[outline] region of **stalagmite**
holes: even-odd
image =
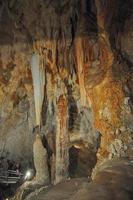
[[[35,182],[38,184],[43,185],[47,185],[49,182],[49,174],[47,162],[47,152],[45,148],[43,146],[40,135],[38,134],[37,134],[35,139],[33,147],[34,159],[34,164],[36,169],[36,173]]]
[[[65,96],[63,95],[62,94],[59,98],[58,102],[57,119],[57,127],[56,144],[56,178],[55,182],[58,183],[64,180],[68,177],[68,164],[69,160],[68,149],[68,138],[67,121],[67,101]]]
[[[51,168],[51,183],[54,184],[55,178],[55,155],[53,153],[50,160]]]

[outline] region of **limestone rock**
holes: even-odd
[[[45,148],[43,146],[41,139],[41,137],[37,134],[35,139],[33,147],[34,160],[35,170],[36,168],[35,182],[36,184],[45,185],[49,184],[49,174],[47,160],[47,152]]]
[[[55,170],[60,180],[68,177],[69,153],[69,149],[72,145],[81,144],[88,149],[93,149],[93,153],[89,152],[88,154],[97,157],[98,163],[110,158],[123,156],[132,157],[133,153],[132,145],[133,141],[132,132],[133,134],[133,92],[132,47],[132,27],[133,17],[132,13],[133,5],[133,0],[97,0],[93,1],[79,0],[52,0],[36,0],[10,1],[6,0],[0,2],[0,106],[0,148],[1,156],[17,160],[18,158],[26,168],[31,161],[33,156],[32,149],[34,135],[32,134],[32,130],[35,125],[35,108],[33,84],[31,69],[31,59],[36,51],[38,58],[38,65],[42,70],[41,75],[45,81],[42,87],[43,95],[41,113],[41,132],[46,138],[45,144],[47,149],[49,164],[51,155],[55,155]],[[49,143],[48,136],[52,139],[53,143]],[[44,157],[45,152],[42,150]]]

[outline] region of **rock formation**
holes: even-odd
[[[49,179],[49,174],[47,160],[47,152],[45,148],[43,146],[40,135],[38,134],[37,134],[35,139],[33,147],[34,163],[36,171],[35,180],[34,179],[35,183],[35,184],[44,185],[48,185],[50,180]]]
[[[133,16],[132,12],[133,8],[133,4],[132,0],[87,0],[19,0],[5,0],[0,2],[0,110],[0,156],[20,160],[25,168],[32,159],[33,155],[32,151],[34,136],[32,133],[33,129],[36,124],[36,117],[35,113],[39,113],[37,118],[40,122],[41,134],[45,136],[49,163],[52,155],[55,155],[55,181],[59,182],[67,178],[69,173],[68,169],[69,163],[69,149],[72,145],[79,146],[85,154],[84,158],[79,153],[79,160],[87,167],[90,176],[93,168],[105,160],[111,159],[115,157],[132,157],[133,153],[133,90],[133,70],[132,66],[133,60],[133,44],[132,40],[133,28]],[[32,73],[32,60],[34,55],[38,55],[38,61],[43,81],[41,88],[43,96],[41,101],[42,107],[39,104],[39,112],[35,111],[34,87]],[[85,159],[90,155],[91,165]],[[54,171],[51,165],[50,170]]]

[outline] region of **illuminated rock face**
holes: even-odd
[[[12,158],[19,159],[22,157],[24,161],[30,159],[32,155],[33,136],[32,131],[36,123],[33,83],[31,69],[31,61],[35,52],[39,57],[39,64],[43,69],[41,74],[44,79],[44,94],[41,115],[41,132],[46,137],[48,144],[48,158],[55,156],[54,170],[51,165],[51,170],[57,172],[57,176],[61,176],[57,182],[63,180],[62,177],[67,177],[68,155],[68,150],[72,145],[76,145],[81,142],[85,147],[85,151],[91,149],[97,157],[99,161],[110,158],[125,156],[131,156],[133,152],[132,145],[133,140],[132,136],[133,128],[132,122],[133,118],[132,111],[133,107],[132,102],[133,92],[132,85],[133,81],[132,76],[132,56],[133,48],[131,44],[133,31],[131,26],[133,19],[131,14],[132,0],[128,0],[128,4],[123,0],[105,2],[104,0],[86,1],[75,0],[67,1],[68,0],[61,1],[57,0],[53,1],[11,1],[12,3],[3,3],[1,12],[0,49],[0,134],[2,139],[0,142],[1,152]],[[61,170],[65,165],[65,173]]]

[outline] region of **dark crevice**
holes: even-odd
[[[46,125],[47,117],[47,111],[48,105],[47,92],[47,83],[46,70],[45,71],[45,80],[44,93],[44,97],[42,107],[41,117],[42,121],[42,125],[45,126]]]

